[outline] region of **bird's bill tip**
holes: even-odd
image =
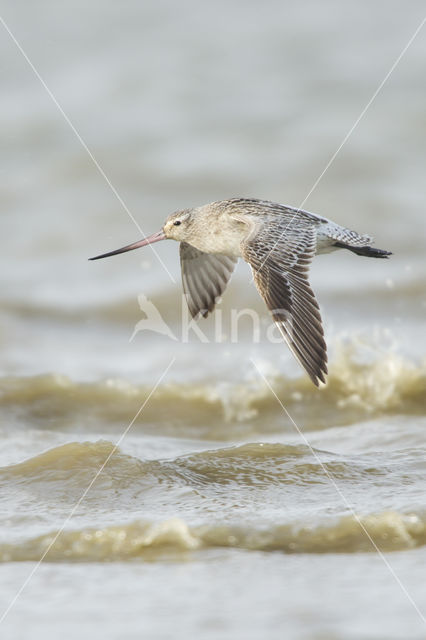
[[[99,255],[89,258],[89,260],[96,260],[108,257],[129,251],[160,241],[166,239],[166,237],[162,229],[159,231],[136,242],[118,249],[114,250],[110,252]]]

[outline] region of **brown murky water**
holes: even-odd
[[[155,249],[168,270],[149,249],[96,264],[86,258],[137,239],[139,232],[5,31],[0,39],[3,80],[2,119],[2,268],[0,472],[1,501],[0,552],[0,636],[9,639],[84,638],[405,639],[426,638],[425,552],[426,548],[426,304],[424,163],[426,94],[424,88],[425,31],[421,32],[304,206],[359,231],[374,234],[378,246],[395,252],[390,261],[368,260],[340,253],[315,259],[311,279],[321,305],[330,352],[329,385],[317,391],[277,339],[244,265],[240,266],[215,316],[188,330],[181,295],[177,244],[169,242]],[[201,4],[133,3],[119,6],[5,2],[3,16],[146,234],[154,231],[172,210],[237,195],[261,197],[299,206],[423,17],[423,3],[370,2],[368,11],[358,3],[242,3]]]

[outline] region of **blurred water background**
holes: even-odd
[[[2,638],[164,638],[409,639],[426,637],[424,569],[426,543],[425,466],[426,389],[425,150],[426,128],[425,56],[426,32],[422,29],[315,188],[316,181],[424,17],[424,2],[284,1],[152,2],[16,2],[4,1],[0,14],[57,101],[56,105],[3,25],[0,29],[1,126],[1,436],[0,615],[4,612],[143,403],[143,410],[0,626]],[[329,386],[316,390],[285,347],[265,338],[269,320],[244,264],[239,267],[219,308],[222,326],[214,316],[199,323],[206,341],[193,331],[182,341],[183,315],[177,243],[170,242],[98,263],[87,263],[88,257],[128,243],[157,230],[171,211],[234,196],[257,197],[303,207],[375,237],[377,246],[394,251],[391,261],[369,260],[341,252],[314,260],[311,279],[322,309],[330,355]],[[137,296],[153,302],[178,341],[154,331],[134,330],[144,317]],[[262,319],[260,341],[253,340],[251,318],[241,319],[237,340],[231,339],[231,310],[254,309]],[[262,375],[264,375],[314,450],[296,430]]]

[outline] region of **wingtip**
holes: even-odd
[[[325,352],[325,356],[323,361],[318,362],[316,368],[307,368],[305,363],[301,363],[304,367],[310,378],[317,388],[327,384],[328,369],[327,364],[327,355]]]
[[[309,376],[312,381],[317,388],[319,388],[323,385],[327,384],[326,374],[327,376],[327,370],[324,371],[320,371],[312,374],[310,373],[309,372]]]

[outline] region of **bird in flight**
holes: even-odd
[[[387,258],[391,252],[371,247],[372,238],[343,227],[328,219],[309,212],[268,201],[248,198],[235,198],[215,202],[195,208],[180,210],[170,215],[160,231],[127,246],[92,258],[94,260],[115,255],[167,239],[179,241],[183,289],[192,317],[205,316],[213,310],[217,299],[223,294],[238,259],[242,258],[250,265],[256,286],[286,342],[315,385],[325,381],[327,370],[327,351],[319,307],[308,280],[309,266],[315,254],[327,253],[339,249],[347,249],[362,257]]]

